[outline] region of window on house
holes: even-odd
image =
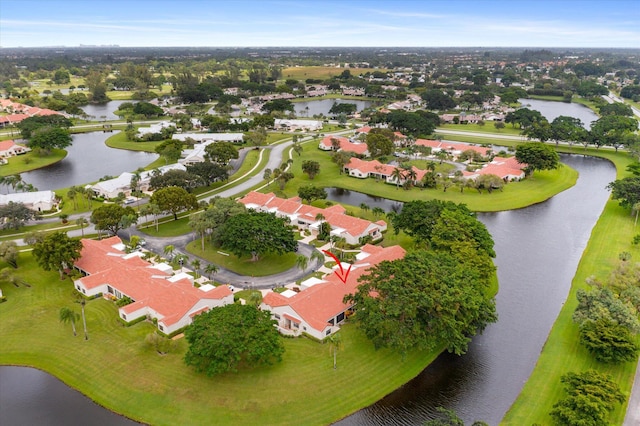
[[[328,335],[331,333],[331,329],[328,329],[325,334]]]
[[[299,324],[297,323],[293,323],[293,327],[295,328],[299,328]]]
[[[122,317],[125,321],[127,318],[126,319],[126,314],[125,315],[123,312]]]
[[[344,313],[340,313],[336,318],[336,322],[339,323],[343,321],[345,317],[345,313],[343,312]]]
[[[275,319],[279,320],[281,319],[280,315],[276,314],[274,314]]]
[[[306,326],[303,326],[303,330],[306,331],[307,331],[307,330]]]
[[[110,286],[107,287],[108,293],[113,294],[114,292],[112,287]]]
[[[164,331],[164,329],[162,325],[160,325],[158,326],[161,331]]]

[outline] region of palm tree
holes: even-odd
[[[385,210],[380,207],[374,207],[372,210],[374,217],[377,217],[384,214],[385,212],[383,211]]]
[[[405,176],[408,181],[411,182],[412,185],[416,183],[415,182],[417,178],[417,173],[412,167],[407,169],[407,172]]]
[[[361,203],[360,205],[360,209],[364,212],[368,211],[370,210],[370,206],[369,205],[365,203]]]
[[[404,178],[403,171],[399,168],[397,167],[392,171],[391,176],[395,181],[396,185],[396,189],[399,189],[400,181]]]
[[[67,195],[67,197],[71,200],[72,200],[74,207],[74,212],[77,208],[77,203],[76,199],[77,193],[76,188],[77,187],[73,186],[68,190]]]
[[[88,335],[86,321],[85,311],[85,307],[86,301],[83,295],[74,290],[74,292],[76,299],[76,303],[79,303],[81,306],[81,312],[83,323],[83,325],[85,340],[88,340]]]
[[[84,228],[88,223],[88,222],[85,217],[81,217],[77,219],[76,220],[76,225],[80,227],[81,231],[82,237],[84,237]]]
[[[164,255],[170,258],[172,258],[175,251],[175,246],[171,245],[168,245],[164,247],[163,252]]]
[[[330,352],[333,356],[334,365],[333,366],[334,369],[337,369],[337,352],[342,348],[343,344],[341,337],[337,332],[336,334],[329,335],[328,340],[330,344]]]
[[[130,240],[130,230],[129,228],[137,223],[137,216],[133,214],[130,215],[123,215],[120,220],[120,225],[121,223],[122,228],[127,230],[127,235]]]
[[[219,267],[217,265],[210,263],[205,266],[204,271],[208,276],[210,280],[212,279],[212,275],[218,272],[219,271]]]
[[[72,328],[74,336],[77,336],[76,328],[74,323],[81,317],[78,313],[67,307],[60,308],[59,316],[60,322],[63,322],[64,324],[71,323]]]
[[[307,268],[310,259],[303,255],[298,255],[296,258],[295,263],[298,268],[303,271]]]
[[[191,262],[192,267],[193,265],[194,271],[196,276],[195,277],[197,280],[199,277],[199,269],[201,268],[201,264],[200,260],[196,258],[192,261]]]

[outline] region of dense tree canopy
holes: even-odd
[[[39,265],[46,271],[55,270],[59,272],[61,280],[63,278],[65,269],[72,267],[73,263],[80,258],[80,252],[83,244],[78,240],[69,238],[65,232],[56,232],[46,236],[41,240],[35,243],[33,247],[33,255]]]
[[[592,370],[579,373],[570,372],[561,377],[561,382],[564,384],[567,396],[555,404],[550,414],[558,424],[569,426],[599,426],[607,424],[608,413],[614,408],[616,403],[622,403],[625,399],[617,384],[609,376]]]
[[[537,170],[549,170],[558,168],[560,164],[558,153],[552,147],[541,142],[530,142],[517,145],[515,155],[515,156],[519,163],[527,164],[526,170],[530,174]]]
[[[612,191],[612,198],[619,201],[619,203],[622,207],[629,208],[633,207],[636,203],[640,202],[640,176],[631,176],[612,182],[606,187]]]
[[[20,131],[23,138],[27,139],[31,138],[32,133],[38,129],[45,127],[59,127],[67,129],[72,126],[73,123],[67,118],[62,115],[54,114],[53,115],[37,116],[29,117],[23,120],[16,125]]]
[[[204,185],[209,185],[219,180],[226,181],[229,176],[226,168],[218,164],[206,161],[192,164],[186,167],[188,173],[199,177],[203,181]]]
[[[580,328],[580,342],[594,355],[595,359],[601,362],[614,364],[636,360],[638,356],[638,348],[630,331],[626,327],[606,318],[601,318],[596,321],[585,321]]]
[[[162,108],[156,105],[146,102],[139,102],[134,105],[133,110],[134,114],[142,115],[147,118],[159,117],[165,114]]]
[[[318,199],[327,199],[327,194],[324,188],[318,187],[311,185],[301,186],[298,189],[298,195],[302,200],[310,203],[311,202]]]
[[[55,148],[63,149],[71,145],[72,139],[69,130],[61,127],[47,127],[43,128],[39,128],[33,132],[29,141],[29,147],[33,149],[39,149],[48,152]]]
[[[237,159],[239,156],[238,150],[236,148],[231,142],[218,142],[207,145],[205,148],[205,158],[209,161],[222,165],[227,165],[231,159]]]
[[[359,279],[360,284],[355,295],[350,295],[345,299],[355,304],[355,321],[377,348],[388,347],[404,352],[414,348],[431,351],[443,343],[449,351],[458,354],[465,353],[472,336],[484,329],[487,324],[496,321],[495,302],[486,295],[489,283],[488,279],[483,279],[473,266],[454,258],[451,254],[441,251],[418,250],[407,254],[403,259],[381,262]]]
[[[193,209],[198,208],[198,203],[195,195],[189,193],[183,188],[173,186],[159,189],[160,190],[155,191],[150,200],[150,203],[157,205],[162,211],[171,213],[174,217],[174,220],[178,220],[177,213],[184,210]]]
[[[38,213],[28,208],[22,203],[9,201],[6,205],[0,206],[0,219],[2,219],[2,229],[19,229],[29,220],[39,219],[40,217]]]
[[[263,110],[269,113],[276,111],[282,112],[289,111],[294,111],[294,107],[292,102],[286,99],[275,99],[265,103],[262,107]]]
[[[198,176],[195,175],[183,170],[176,169],[174,170],[169,170],[162,174],[159,173],[151,177],[149,184],[150,189],[155,190],[171,186],[175,186],[180,187],[189,191],[194,188],[205,185],[205,181]],[[196,163],[200,165],[205,163]]]
[[[392,139],[380,133],[369,133],[366,137],[367,148],[371,157],[376,158],[382,156],[387,156],[392,154],[394,150],[395,146]]]
[[[118,204],[112,203],[114,204],[105,204],[93,210],[90,220],[95,226],[96,230],[107,231],[114,235],[122,228],[121,220],[123,216],[132,216],[137,217],[135,210],[131,207],[124,207]]]
[[[238,256],[251,255],[253,260],[257,260],[262,253],[273,253],[282,254],[296,251],[297,245],[293,233],[285,220],[269,213],[251,211],[230,217],[226,222],[219,238],[222,247],[227,249]]]
[[[189,346],[184,358],[186,364],[194,367],[198,372],[203,372],[209,376],[227,372],[237,372],[240,365],[251,367],[280,361],[284,352],[284,347],[268,311],[262,311],[251,305],[231,304],[226,306],[212,309],[195,317],[193,322],[185,331],[185,338]]]
[[[314,179],[314,178],[320,171],[320,163],[316,161],[310,160],[306,160],[302,162],[302,171],[309,176],[310,179]]]

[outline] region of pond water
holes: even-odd
[[[0,425],[36,425],[61,426],[76,425],[115,426],[138,425],[138,423],[105,409],[49,374],[32,368],[5,366],[0,366]]]
[[[370,107],[373,103],[371,101],[357,100],[331,99],[323,99],[321,100],[314,100],[302,102],[297,102],[293,103],[294,107],[294,111],[297,116],[301,118],[313,117],[315,115],[322,114],[326,116],[329,115],[329,111],[332,107],[334,103],[351,103],[356,105],[357,111],[361,111],[366,108]]]
[[[530,109],[539,111],[550,123],[557,117],[562,115],[574,117],[580,119],[587,130],[589,130],[591,122],[598,120],[600,117],[590,109],[581,104],[575,103],[569,103],[530,99],[518,99],[522,106]]]
[[[117,120],[121,118],[113,113],[114,111],[118,110],[120,105],[126,102],[133,103],[137,101],[123,100],[114,100],[116,101],[111,101],[101,104],[91,104],[79,107],[88,115],[94,117],[93,119],[102,121],[105,120]]]
[[[67,148],[68,154],[63,160],[50,166],[21,174],[24,181],[32,184],[40,190],[50,190],[84,184],[98,180],[106,175],[117,176],[126,171],[133,171],[140,167],[144,167],[158,158],[157,154],[124,150],[111,148],[104,143],[107,138],[119,132],[92,132],[72,135],[73,141],[72,145]]]
[[[580,172],[577,185],[545,202],[523,209],[494,213],[482,213],[477,216],[487,227],[495,241],[496,263],[500,287],[496,300],[499,321],[487,327],[483,334],[475,337],[466,355],[460,357],[445,353],[413,380],[377,403],[337,423],[341,425],[391,425],[421,424],[435,414],[438,405],[454,410],[469,424],[476,420],[482,420],[491,425],[497,425],[513,402],[531,373],[550,330],[566,298],[579,261],[594,226],[609,196],[605,186],[615,178],[615,167],[608,161],[590,157],[562,155],[562,161]],[[387,210],[395,208],[393,203],[386,206]],[[328,199],[337,200],[330,191]]]

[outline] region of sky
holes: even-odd
[[[640,48],[640,0],[513,0],[505,1],[461,0],[347,0],[333,1],[315,0],[282,1],[261,0],[0,0],[0,47],[30,47],[96,45],[117,45],[125,47],[185,46],[240,47],[308,46],[419,47],[594,47]]]

